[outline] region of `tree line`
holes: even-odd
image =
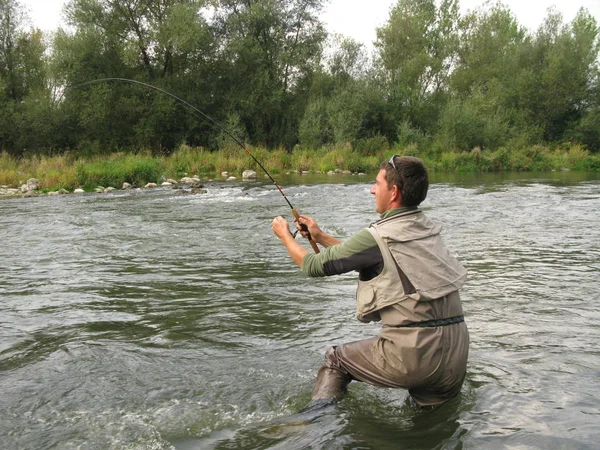
[[[326,0],[70,0],[64,10],[67,26],[47,34],[29,26],[24,8],[17,0],[0,0],[0,150],[14,156],[75,152],[86,155],[145,150],[166,155],[182,145],[224,150],[232,144],[226,133],[174,99],[137,84],[113,81],[83,84],[100,78],[125,78],[150,84],[176,95],[222,124],[226,129],[248,144],[269,149],[318,149],[343,143],[367,156],[389,145],[401,145],[409,151],[436,154],[484,149],[520,149],[536,145],[561,146],[580,145],[595,153],[600,150],[599,26],[585,8],[569,24],[555,11],[550,9],[539,29],[530,31],[519,24],[511,10],[498,2],[461,15],[458,0],[399,0],[391,10],[387,22],[378,30],[373,52],[348,37],[328,35],[319,17]]]

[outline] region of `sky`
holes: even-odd
[[[330,33],[336,33],[351,37],[370,48],[376,37],[376,28],[384,25],[389,16],[390,9],[396,4],[398,0],[330,0],[323,13],[322,18]],[[536,30],[547,15],[548,8],[554,6],[556,10],[563,14],[564,22],[568,23],[573,19],[580,8],[585,7],[600,23],[600,0],[505,0],[501,2],[508,6],[517,18],[520,24],[532,30]],[[28,9],[33,25],[45,31],[51,31],[63,24],[61,10],[67,0],[19,0]],[[475,9],[486,2],[479,0],[458,0],[462,12]]]

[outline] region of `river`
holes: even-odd
[[[351,383],[346,399],[312,420],[292,420],[309,401],[315,374],[329,345],[376,335],[378,324],[362,324],[354,319],[355,274],[313,280],[300,273],[270,230],[273,216],[291,217],[286,203],[271,183],[208,182],[205,195],[162,189],[0,200],[1,263],[0,268],[0,447],[4,449],[370,449],[593,449],[600,440],[600,174],[555,173],[545,174],[471,175],[433,175],[429,195],[422,207],[430,217],[444,222],[444,241],[469,270],[469,280],[461,295],[471,338],[468,374],[461,395],[435,411],[421,411],[408,401],[406,392]],[[284,176],[276,177],[296,209],[316,218],[325,230],[343,240],[376,219],[370,176]]]

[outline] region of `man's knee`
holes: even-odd
[[[338,358],[336,354],[336,346],[335,346],[328,348],[328,349],[325,354],[325,365],[328,367],[335,368],[339,366],[339,362]]]

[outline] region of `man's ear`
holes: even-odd
[[[393,190],[391,202],[395,202],[397,201],[400,205],[401,203],[401,194],[398,186],[397,185],[393,185],[392,190]]]

